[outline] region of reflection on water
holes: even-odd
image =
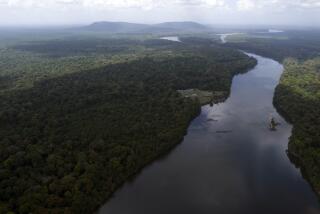
[[[292,127],[284,121],[282,117],[278,115],[272,104],[273,93],[282,71],[282,66],[273,60],[253,55],[259,60],[256,68],[245,74],[236,76],[233,81],[230,97],[223,103],[215,105],[202,107],[201,115],[193,121],[183,142],[174,149],[168,156],[148,166],[132,181],[127,183],[115,193],[113,197],[100,209],[99,214],[210,214],[214,213],[223,214],[283,214],[320,213],[316,197],[297,169],[290,162],[285,152]],[[270,114],[281,124],[276,132],[271,132],[268,128]]]
[[[271,33],[283,33],[284,31],[283,30],[273,29],[269,29],[268,32]]]

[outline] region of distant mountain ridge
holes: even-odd
[[[207,30],[208,28],[208,27],[198,23],[194,22],[163,22],[165,23],[156,24],[152,26],[167,28],[179,29],[183,29],[188,28],[190,29]]]
[[[80,28],[85,30],[100,31],[111,31],[116,32],[129,31],[140,30],[149,26],[144,24],[139,24],[123,22],[112,22],[102,21],[100,22],[95,22],[87,26]]]
[[[155,32],[159,32],[182,31],[206,31],[210,29],[210,28],[204,25],[194,22],[167,22],[156,24],[141,24],[125,22],[114,22],[102,21],[100,22],[95,22],[87,26],[82,27],[78,28],[79,30],[92,31],[100,31],[114,33],[137,33],[141,32],[145,33],[150,32],[150,33]]]

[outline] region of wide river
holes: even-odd
[[[201,113],[189,126],[188,133],[181,144],[174,148],[168,155],[144,168],[135,178],[123,185],[105,205],[99,210],[99,214],[241,214],[311,214],[320,213],[319,205],[315,195],[308,184],[303,178],[299,170],[291,163],[286,154],[287,146],[292,127],[277,113],[272,103],[274,91],[283,69],[282,65],[273,60],[252,54],[248,54],[258,60],[257,66],[247,73],[235,76],[233,80],[230,97],[223,103],[210,106],[203,106]],[[269,131],[268,126],[271,114],[281,124],[276,131]]]

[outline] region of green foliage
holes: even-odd
[[[279,110],[288,120],[292,122],[294,126],[291,138],[289,144],[289,152],[298,159],[298,165],[302,167],[307,179],[309,180],[317,193],[320,194],[320,111],[320,59],[318,58],[300,63],[293,59],[287,59],[284,64],[285,66],[285,70],[279,85],[276,89],[274,103]]]
[[[64,75],[70,73],[78,72],[82,70],[88,70],[111,64],[127,62],[139,59],[147,56],[157,58],[170,57],[178,54],[167,48],[169,42],[158,40],[149,40],[144,43],[137,41],[132,40],[108,39],[101,40],[87,39],[82,38],[81,40],[59,40],[25,43],[13,46],[9,48],[0,49],[0,93],[6,91],[14,89],[23,89],[32,87],[35,82]],[[112,50],[117,48],[117,52]],[[145,43],[145,46],[139,45]]]
[[[257,34],[246,36],[243,40],[239,42],[227,43],[226,46],[232,47],[251,52],[264,56],[269,57],[281,62],[288,57],[293,57],[300,60],[310,59],[316,57],[320,55],[320,31],[289,31],[286,33],[282,33],[281,35],[286,37],[286,39],[279,39],[277,35],[268,34],[269,38],[263,38],[261,34],[257,35]]]
[[[125,60],[114,63],[100,64],[80,65],[70,57],[55,58],[39,56],[30,53],[32,47],[27,48],[29,52],[19,52],[19,54],[30,54],[36,61],[18,65],[14,63],[14,54],[9,57],[10,61],[1,66],[13,67],[13,74],[7,73],[4,77],[13,77],[22,81],[34,75],[38,77],[31,81],[31,87],[23,87],[19,90],[7,90],[2,93],[0,99],[0,212],[13,211],[19,213],[91,213],[109,197],[118,186],[144,166],[166,152],[182,140],[189,123],[200,111],[199,103],[182,97],[176,90],[180,89],[195,88],[214,91],[229,91],[233,75],[254,66],[256,61],[239,52],[227,48],[211,47],[186,43],[184,48],[176,44],[156,40],[146,42],[145,46],[160,51],[146,57],[146,51],[134,60]],[[64,51],[54,43],[53,52]],[[37,51],[46,52],[45,48],[36,47]],[[22,73],[23,68],[30,69],[26,74]],[[81,59],[89,60],[84,54]],[[66,61],[60,66],[61,59]],[[89,69],[93,65],[99,68]],[[43,70],[43,62],[47,69]],[[38,71],[36,65],[41,65]],[[83,65],[85,69],[79,69]],[[43,76],[42,70],[47,76]]]

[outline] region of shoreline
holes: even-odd
[[[170,154],[173,150],[175,148],[182,143],[184,138],[187,134],[191,123],[198,117],[200,116],[202,109],[202,107],[208,105],[212,103],[216,104],[222,102],[224,102],[230,95],[231,84],[228,91],[229,92],[224,92],[223,95],[216,100],[212,100],[211,99],[209,103],[206,102],[200,103],[198,98],[196,99],[190,99],[191,101],[196,102],[198,106],[198,110],[196,114],[191,118],[187,124],[185,124],[184,133],[180,140],[178,142],[174,143],[162,152],[156,155],[153,159],[149,161],[144,165],[139,168],[136,172],[131,175],[123,182],[121,182],[117,185],[116,186],[114,190],[110,195],[106,197],[105,203],[104,203],[98,207],[96,211],[93,213],[98,214],[99,214],[102,207],[111,199],[119,188],[123,187],[126,182],[131,181],[142,172],[145,168],[149,166],[153,163],[164,158],[165,157]],[[254,66],[250,66],[239,71],[234,73],[231,79],[231,82],[235,76],[239,74],[243,74],[248,72],[255,68],[257,64],[257,60],[253,57],[256,61],[256,62]],[[205,92],[205,94],[210,93],[214,94],[214,92],[205,91],[197,89],[186,89],[188,90],[192,92],[192,91],[197,90],[201,93]],[[181,93],[177,91],[177,94],[178,92],[181,96]]]

